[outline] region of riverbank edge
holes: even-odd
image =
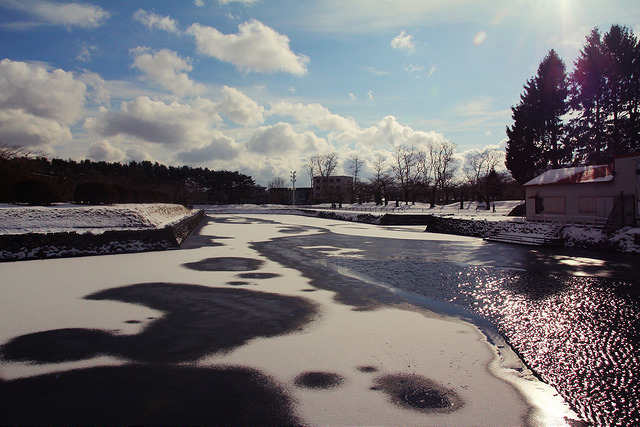
[[[500,233],[516,233],[526,235],[543,235],[551,231],[554,225],[546,223],[537,223],[514,220],[495,221],[479,220],[474,220],[425,214],[392,214],[374,215],[370,213],[361,213],[304,209],[298,209],[303,214],[322,218],[349,221],[388,226],[425,226],[425,232],[430,232],[465,236],[483,238]],[[637,247],[640,243],[640,234],[629,234],[629,226],[613,233],[609,234],[598,228],[587,226],[564,225],[559,232],[558,246],[579,248],[597,251],[639,254]]]
[[[32,233],[4,235],[0,235],[0,262],[99,255],[143,252],[179,249],[192,232],[198,227],[206,215],[204,210],[200,209],[176,222],[161,228],[134,230],[109,230],[99,234],[86,233],[80,234],[74,231],[51,233]]]

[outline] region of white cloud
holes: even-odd
[[[322,130],[329,130],[354,131],[360,129],[354,119],[350,117],[346,118],[337,114],[332,113],[325,107],[317,103],[312,104],[292,103],[285,101],[280,101],[275,103],[272,103],[267,115],[291,116],[298,122],[306,126],[313,126]]]
[[[326,150],[328,145],[326,140],[318,137],[311,132],[306,132],[300,133],[296,132],[291,124],[280,122],[273,126],[263,127],[256,130],[253,135],[247,143],[247,149],[251,152],[266,155],[281,155],[292,152],[308,154]]]
[[[86,93],[89,99],[96,103],[105,105],[108,104],[110,97],[106,82],[96,73],[85,71],[77,78],[86,85],[87,89],[91,89]]]
[[[88,62],[92,61],[91,52],[97,50],[97,46],[95,45],[89,45],[85,44],[82,48],[80,52],[76,57],[75,59],[80,62]]]
[[[232,87],[224,86],[222,90],[223,98],[219,105],[219,111],[227,115],[230,119],[239,124],[250,126],[261,124],[264,120],[264,107],[258,105],[256,102],[240,91]]]
[[[352,93],[349,93],[349,97],[351,100],[352,101],[356,101],[357,99],[356,95]]]
[[[211,140],[208,145],[200,148],[196,148],[186,151],[181,152],[176,155],[177,159],[190,164],[197,164],[204,163],[216,160],[233,160],[239,155],[239,149],[233,139],[225,135],[221,131],[214,130],[211,135]]]
[[[278,71],[299,75],[307,73],[306,64],[310,61],[306,55],[297,55],[289,48],[289,37],[278,33],[258,20],[253,19],[239,25],[239,34],[223,34],[213,27],[204,26],[196,23],[190,26],[187,33],[195,37],[198,51],[203,54],[234,64],[240,70],[270,73]]]
[[[119,149],[114,147],[106,140],[101,140],[94,143],[90,146],[88,151],[87,158],[97,161],[114,162],[119,162],[123,161],[126,157],[125,152]]]
[[[357,149],[371,150],[375,148],[392,151],[397,147],[402,145],[406,145],[418,147],[425,147],[434,142],[442,141],[444,138],[442,134],[432,131],[428,132],[416,130],[410,127],[400,124],[394,116],[386,116],[374,126],[363,129],[357,132],[346,132],[337,139],[344,144],[355,143]]]
[[[5,59],[0,62],[0,109],[19,109],[37,117],[57,120],[66,125],[72,124],[81,118],[84,110],[86,90],[86,85],[74,77],[72,73],[57,69],[49,72],[43,66]]]
[[[379,76],[389,75],[392,73],[389,71],[384,71],[378,70],[373,67],[368,67],[367,70],[368,71],[373,74]]]
[[[85,121],[85,127],[103,136],[108,137],[119,135],[128,135],[145,141],[163,144],[168,147],[202,147],[210,143],[213,130],[211,124],[222,120],[216,111],[216,105],[208,99],[197,98],[190,104],[184,104],[173,102],[169,104],[159,101],[154,101],[146,97],[139,97],[134,100],[122,103],[120,112],[104,111],[96,118],[90,118]]]
[[[31,1],[5,0],[4,6],[23,11],[35,17],[42,23],[64,26],[68,28],[77,27],[86,29],[98,27],[104,24],[105,21],[109,19],[110,14],[99,6],[77,3],[62,3],[39,0]]]
[[[148,152],[138,145],[130,147],[128,147],[125,151],[127,159],[134,161],[154,160],[153,158]]]
[[[404,67],[405,71],[409,72],[410,73],[419,73],[423,71],[424,71],[424,67],[422,66],[411,64],[408,65]]]
[[[30,147],[42,147],[53,144],[67,143],[72,140],[72,136],[69,127],[63,125],[55,120],[36,116],[19,109],[0,109],[0,141],[6,144]]]
[[[191,71],[192,67],[188,60],[180,58],[176,52],[165,49],[156,52],[144,47],[138,47],[130,51],[135,55],[133,66],[144,73],[144,78],[158,84],[164,88],[179,96],[201,95],[205,90],[205,86],[190,79],[186,72]]]
[[[415,42],[412,35],[407,35],[405,31],[401,31],[400,34],[393,38],[390,44],[394,49],[399,50],[404,50],[410,53],[415,52]]]
[[[374,94],[372,90],[369,90],[367,93],[366,98],[367,96],[367,100],[371,100],[370,101],[374,99]]]
[[[149,29],[156,28],[167,32],[179,34],[180,32],[177,25],[177,22],[169,16],[163,17],[159,15],[152,12],[146,11],[142,9],[138,9],[133,15],[133,18],[149,28]]]

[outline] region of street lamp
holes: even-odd
[[[295,189],[296,175],[296,171],[291,171],[290,174],[292,185],[292,205],[296,206],[295,205]]]

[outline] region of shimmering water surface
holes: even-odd
[[[257,245],[262,253],[283,263],[295,263],[297,268],[325,266],[339,275],[316,279],[313,285],[337,291],[339,299],[356,304],[355,298],[349,295],[349,277],[392,289],[402,290],[403,296],[415,296],[432,309],[446,311],[471,318],[475,317],[490,321],[537,374],[546,382],[554,386],[584,420],[595,425],[640,425],[640,312],[639,283],[635,278],[635,263],[640,258],[567,251],[543,251],[522,247],[480,242],[473,244],[456,242],[408,241],[321,233],[310,236],[289,237]]]

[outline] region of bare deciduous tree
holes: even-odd
[[[387,189],[391,183],[391,179],[386,171],[387,169],[386,158],[381,154],[377,154],[372,164],[374,175],[369,181],[369,184],[373,193],[376,205],[388,204]]]
[[[268,184],[268,189],[284,188],[288,188],[288,182],[285,178],[281,177],[274,177]]]
[[[307,162],[307,168],[312,180],[312,186],[316,186],[312,179],[315,177],[320,177],[320,184],[323,194],[327,194],[328,178],[334,171],[337,166],[338,158],[337,153],[332,153],[321,155],[315,155],[310,157]]]
[[[479,200],[483,199],[486,203],[484,208],[489,209],[488,190],[488,177],[502,161],[504,163],[504,153],[497,150],[484,150],[482,151],[476,151],[468,153],[465,160],[464,170],[467,180],[471,187],[473,192]]]
[[[42,157],[46,157],[45,153],[41,151],[32,151],[25,147],[14,145],[0,144],[0,159],[7,160],[11,160],[17,158],[25,158]]]
[[[448,140],[443,140],[430,145],[427,155],[434,181],[430,194],[430,203],[433,208],[435,204],[436,193],[438,189],[443,190],[447,195],[453,185],[455,171],[458,165],[454,156],[456,145]]]
[[[391,168],[401,188],[403,198],[406,204],[408,204],[410,197],[410,192],[415,182],[416,172],[417,172],[416,167],[418,156],[416,148],[414,147],[404,145],[397,148],[394,154],[393,163]]]
[[[358,177],[363,165],[363,162],[357,153],[350,159],[351,163],[349,169],[353,177],[352,192],[352,201],[356,200],[356,194],[358,197],[358,202],[362,204],[362,195],[361,186],[358,180]]]

